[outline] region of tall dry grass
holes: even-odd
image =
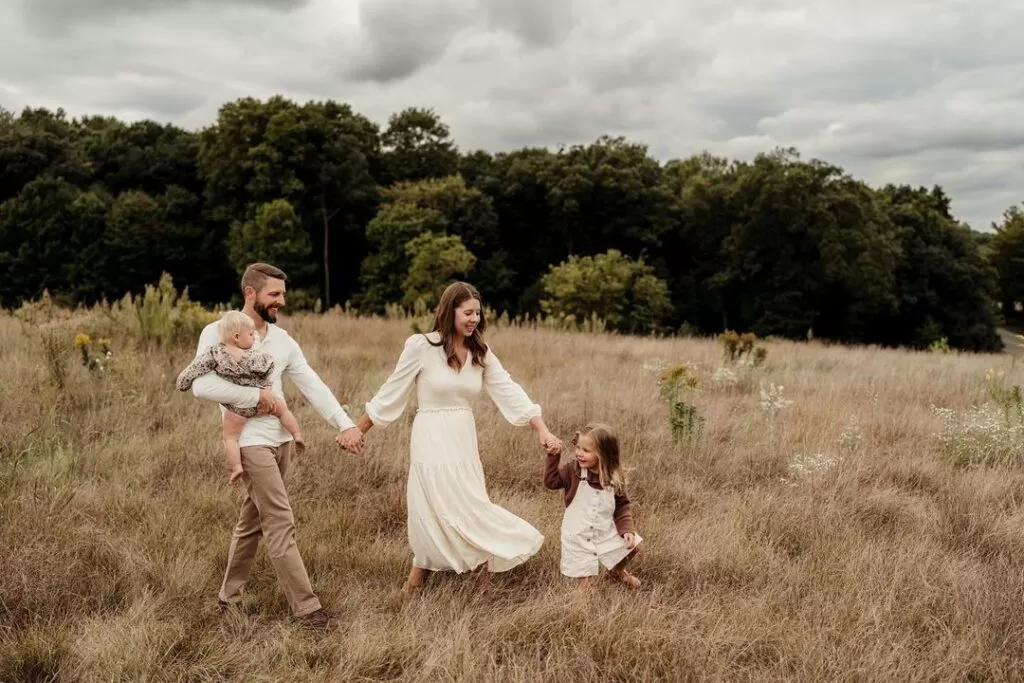
[[[558,575],[560,496],[541,487],[542,453],[530,432],[507,426],[484,400],[477,412],[482,454],[492,498],[536,525],[548,537],[539,556],[481,589],[466,577],[437,576],[421,599],[408,605],[394,598],[408,568],[404,500],[409,420],[370,434],[364,455],[343,454],[331,441],[332,431],[290,387],[289,397],[311,445],[288,476],[301,550],[323,602],[342,617],[341,629],[325,636],[308,633],[292,620],[265,555],[256,563],[247,599],[261,614],[221,618],[214,605],[240,493],[226,489],[215,407],[174,391],[173,379],[190,358],[189,348],[133,348],[113,330],[114,356],[102,374],[83,368],[70,341],[84,319],[70,318],[54,328],[67,353],[58,391],[51,356],[41,339],[6,313],[0,320],[2,411],[0,451],[0,681],[299,681],[784,680],[1007,681],[1024,679],[1024,480],[1018,430],[970,417],[970,407],[988,402],[984,373],[993,366],[1019,384],[1022,373],[1009,356],[956,356],[771,342],[765,366],[721,372],[722,348],[711,340],[643,340],[520,329],[496,329],[490,339],[505,364],[545,411],[550,427],[565,437],[588,420],[606,420],[620,429],[644,549],[634,566],[645,587],[637,594],[609,585],[583,596]],[[358,410],[388,374],[409,331],[409,323],[330,315],[283,320],[340,400]],[[699,443],[675,447],[651,365],[656,360],[693,363],[701,384],[690,398],[707,421]],[[791,403],[773,414],[762,409],[759,388],[776,384]],[[962,456],[988,448],[1001,457],[975,460]]]

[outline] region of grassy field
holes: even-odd
[[[543,455],[530,431],[509,426],[484,399],[477,412],[482,456],[492,498],[537,526],[548,538],[540,554],[520,569],[496,577],[484,591],[470,577],[435,576],[421,599],[407,605],[395,597],[408,569],[404,495],[410,418],[370,435],[364,455],[343,454],[331,441],[333,432],[290,387],[289,396],[311,446],[288,477],[301,549],[323,603],[342,617],[341,629],[325,636],[309,633],[293,621],[264,554],[257,561],[247,598],[260,615],[220,618],[214,604],[240,494],[226,488],[216,407],[175,391],[172,380],[192,355],[188,346],[138,351],[114,333],[112,358],[103,373],[84,368],[71,341],[84,320],[63,320],[50,343],[6,313],[0,317],[0,395],[0,681],[759,681],[1007,681],[1024,679],[1024,458],[1018,417],[999,408],[999,385],[1024,382],[1013,356],[942,355],[771,342],[763,366],[724,366],[722,346],[715,340],[642,340],[516,328],[495,329],[489,339],[513,375],[543,407],[550,427],[565,439],[587,420],[608,421],[620,430],[644,550],[633,567],[645,586],[636,594],[608,584],[585,596],[558,575],[560,495],[541,488]],[[289,317],[281,322],[300,341],[311,363],[355,415],[390,371],[410,330],[408,322],[329,315]],[[674,445],[667,406],[659,395],[657,367],[689,362],[700,383],[684,397],[706,421],[698,441]],[[989,389],[988,368],[1007,373]]]

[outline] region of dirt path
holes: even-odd
[[[1004,328],[998,328],[997,331],[1005,344],[1004,352],[1011,353],[1019,356],[1024,354],[1024,341],[1018,338],[1016,334]]]

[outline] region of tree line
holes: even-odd
[[[1017,316],[1024,289],[1024,212],[1012,206],[993,233],[977,233],[955,219],[942,187],[870,186],[827,161],[802,159],[794,149],[777,149],[740,162],[703,153],[662,163],[650,156],[646,146],[613,136],[555,150],[533,146],[507,152],[461,151],[435,112],[414,107],[392,115],[383,128],[341,102],[298,103],[276,96],[264,101],[246,97],[223,105],[214,124],[196,132],[152,121],[125,122],[109,117],[68,118],[62,110],[27,109],[16,115],[0,109],[0,304],[9,308],[47,291],[68,303],[90,303],[139,291],[166,272],[198,302],[223,302],[235,290],[239,269],[255,259],[274,262],[289,272],[292,307],[349,305],[371,314],[393,305],[429,305],[450,278],[468,278],[480,288],[489,306],[514,316],[555,315],[571,321],[598,316],[612,329],[630,333],[750,331],[764,335],[923,347],[943,339],[953,348],[983,351],[1001,348],[996,326]]]

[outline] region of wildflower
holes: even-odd
[[[697,377],[692,368],[689,364],[676,364],[666,368],[660,373],[659,380],[660,384],[676,384],[692,388],[696,387],[698,382]]]
[[[1005,374],[1004,371],[996,371],[992,368],[989,368],[985,375],[985,379],[986,383],[992,383],[1003,378]]]
[[[695,369],[690,364],[676,364],[666,368],[660,373],[657,384],[664,400],[670,400],[677,396],[681,390],[696,390],[698,379]]]
[[[986,464],[1019,462],[1024,456],[1024,424],[1006,422],[997,407],[989,404],[972,407],[961,414],[949,408],[930,407],[940,424],[940,430],[933,435],[943,448],[957,464],[964,466],[974,466]]]
[[[647,372],[660,375],[664,371],[667,366],[667,362],[665,360],[658,358],[654,358],[642,365],[642,369]]]
[[[100,347],[100,351],[95,356],[89,351],[94,342],[86,333],[78,333],[75,338],[74,343],[81,353],[82,365],[91,371],[105,372],[108,364],[113,356],[111,345],[111,340],[107,338],[98,339],[95,343]]]
[[[788,476],[782,477],[782,482],[790,486],[796,486],[800,480],[805,480],[831,469],[839,462],[835,456],[820,452],[807,455],[799,454],[793,457],[788,466]]]
[[[725,367],[718,367],[713,375],[712,380],[717,384],[731,386],[736,385],[739,380],[737,374],[729,368]]]
[[[771,383],[767,391],[762,384],[759,388],[760,398],[761,396],[760,405],[763,410],[767,412],[774,413],[792,404],[794,401],[783,398],[782,393],[784,386]]]
[[[846,451],[852,451],[857,449],[861,444],[863,440],[863,435],[858,418],[855,414],[850,420],[839,438],[839,443],[841,448]]]

